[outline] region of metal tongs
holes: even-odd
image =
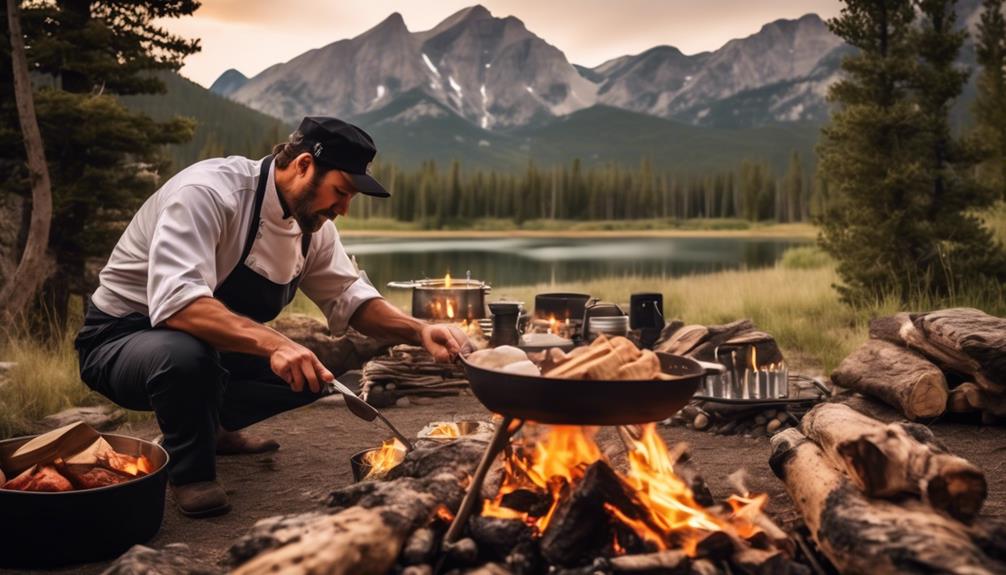
[[[356,395],[353,391],[343,384],[337,379],[333,379],[328,385],[328,391],[334,393],[341,393],[345,399],[347,407],[354,415],[366,421],[373,421],[378,418],[387,426],[397,439],[405,445],[406,452],[411,452],[414,448],[413,443],[386,418],[378,410]]]

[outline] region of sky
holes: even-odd
[[[639,53],[658,45],[671,45],[688,54],[717,49],[731,39],[745,37],[757,32],[763,24],[782,18],[797,18],[812,11],[825,19],[838,15],[842,3],[837,0],[596,0],[483,0],[482,4],[496,17],[514,16],[523,21],[529,30],[563,51],[570,62],[591,67],[620,56]],[[427,30],[457,11],[476,3],[471,0],[406,1],[402,0],[366,0],[362,2],[319,0],[205,0],[193,16],[158,22],[167,29],[186,38],[201,38],[202,52],[188,57],[181,74],[207,87],[226,69],[235,68],[250,78],[273,64],[289,60],[307,51],[343,39],[352,38],[375,26],[393,12],[401,13],[410,32]]]

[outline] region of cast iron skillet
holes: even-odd
[[[553,379],[544,377],[517,375],[477,367],[460,358],[473,392],[483,405],[494,412],[516,418],[551,424],[588,425],[625,425],[657,421],[669,417],[685,405],[697,390],[704,376],[704,369],[693,359],[657,352],[663,372],[675,376],[674,380],[604,381]]]

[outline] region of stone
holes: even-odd
[[[395,406],[405,408],[403,407],[408,407],[412,404],[409,397],[399,397],[395,402]]]
[[[55,429],[77,421],[82,421],[94,429],[100,431],[114,430],[125,420],[126,414],[123,410],[111,405],[99,405],[97,406],[75,407],[66,409],[55,414],[49,415],[43,418],[42,422],[45,427]]]
[[[304,314],[290,314],[279,317],[270,324],[276,330],[312,351],[327,369],[337,376],[347,371],[361,368],[366,361],[384,352],[390,344],[366,336],[350,328],[342,336],[333,336],[325,323]]]
[[[163,575],[213,575],[223,572],[213,566],[197,564],[192,558],[192,552],[188,545],[180,543],[166,545],[162,550],[155,549],[142,545],[135,545],[123,554],[104,571],[101,575],[144,575],[152,573]]]

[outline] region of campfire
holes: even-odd
[[[542,433],[536,428],[524,439],[515,442],[510,456],[505,458],[503,479],[496,497],[484,500],[481,516],[521,521],[530,527],[534,536],[548,538],[550,530],[567,528],[578,494],[598,489],[615,495],[603,501],[603,510],[609,515],[604,525],[594,525],[595,529],[609,532],[604,548],[594,550],[600,556],[613,557],[627,554],[679,549],[691,556],[696,556],[700,542],[713,533],[722,532],[734,540],[746,540],[761,532],[752,519],[760,515],[766,496],[747,498],[732,496],[729,509],[705,508],[697,503],[689,485],[675,473],[672,457],[653,424],[643,425],[639,439],[624,431],[628,469],[624,472],[615,471],[595,441],[597,427],[555,426]],[[593,469],[591,483],[587,483],[588,470]]]

